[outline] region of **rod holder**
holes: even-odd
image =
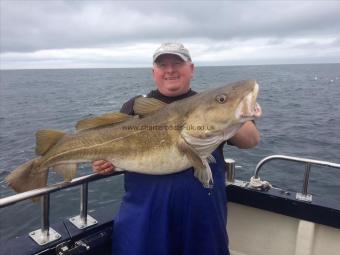
[[[225,159],[226,167],[226,174],[227,184],[231,184],[235,182],[235,160],[231,159]]]

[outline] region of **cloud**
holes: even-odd
[[[200,63],[210,64],[220,60],[224,63],[234,60],[260,59],[277,58],[288,59],[288,55],[307,57],[313,54],[313,50],[321,49],[320,58],[326,58],[333,53],[337,53],[339,48],[338,35],[340,28],[340,3],[336,1],[260,1],[184,1],[180,2],[172,1],[127,1],[123,2],[113,1],[20,1],[1,1],[1,18],[0,22],[1,44],[0,50],[2,66],[14,66],[15,62],[23,64],[27,61],[48,61],[48,65],[60,66],[64,62],[68,65],[75,65],[76,60],[86,66],[111,64],[112,65],[149,65],[150,57],[156,46],[163,41],[181,41],[188,45]]]
[[[8,68],[11,69],[16,65],[21,65],[25,64],[31,68],[37,68],[42,69],[50,67],[57,68],[75,68],[75,66],[79,68],[84,68],[99,67],[103,68],[108,67],[136,67],[151,66],[152,60],[151,56],[154,50],[159,44],[138,44],[134,45],[130,44],[126,46],[99,48],[58,49],[50,49],[31,52],[10,52],[2,54]]]

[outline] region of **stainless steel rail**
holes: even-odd
[[[111,176],[118,175],[122,174],[122,172],[113,172],[115,173],[109,175],[91,174],[84,176],[76,178],[69,182],[65,182],[59,183],[49,186],[21,193],[0,199],[0,208],[5,207],[9,205],[14,204],[18,202],[47,194],[49,194],[57,191],[60,190],[90,182],[97,180],[106,178]]]
[[[42,196],[41,203],[41,228],[33,232],[29,233],[30,237],[40,245],[44,245],[58,239],[62,236],[59,234],[49,226],[50,198],[51,193],[68,188],[81,185],[80,194],[80,214],[70,219],[70,220],[77,228],[82,229],[93,225],[98,222],[88,214],[88,183],[94,181],[122,174],[122,171],[118,171],[108,175],[92,174],[76,178],[69,182],[58,183],[50,186],[14,195],[0,199],[0,208],[6,207],[21,201],[37,197]],[[265,164],[273,160],[285,160],[297,162],[301,162],[306,164],[304,181],[302,193],[297,193],[297,199],[311,202],[312,196],[308,192],[308,188],[309,176],[311,168],[311,165],[317,165],[331,167],[340,169],[340,164],[317,160],[281,155],[272,155],[261,160],[256,167],[253,178],[259,179],[259,173],[263,166]],[[235,161],[231,159],[225,159],[227,168],[227,178],[226,183],[231,184],[237,184],[235,178]]]
[[[259,179],[259,173],[263,166],[265,164],[273,160],[284,160],[296,162],[300,162],[305,163],[305,168],[304,181],[302,191],[301,193],[297,193],[296,198],[299,200],[310,202],[312,201],[312,195],[308,194],[308,190],[309,178],[311,167],[313,165],[325,166],[333,168],[337,168],[340,169],[340,164],[324,161],[305,158],[295,157],[283,155],[272,155],[263,159],[258,163],[254,172],[254,174],[253,178],[255,179]]]
[[[29,235],[34,241],[40,245],[45,245],[60,238],[62,236],[50,227],[49,217],[50,213],[50,194],[67,188],[81,185],[80,190],[80,214],[69,219],[71,223],[75,225],[80,230],[98,223],[95,219],[88,214],[88,183],[94,181],[121,174],[124,172],[118,170],[117,172],[107,175],[92,174],[76,178],[69,182],[64,182],[41,188],[25,192],[0,199],[0,209],[25,200],[33,198],[41,197],[41,225],[40,229],[30,232]],[[226,161],[228,172],[228,180],[233,183],[234,183],[235,160],[230,159]]]
[[[42,196],[41,201],[41,228],[37,230],[30,233],[30,237],[40,245],[44,245],[58,239],[62,236],[52,229],[49,225],[50,198],[50,194],[57,191],[72,187],[81,185],[80,211],[80,215],[79,215],[69,219],[74,225],[80,229],[88,227],[97,223],[97,221],[90,216],[87,211],[88,209],[88,183],[94,181],[106,178],[112,176],[119,175],[123,173],[122,171],[118,171],[108,175],[92,174],[76,178],[69,182],[58,183],[53,185],[30,191],[25,192],[0,199],[0,208],[6,207],[21,201]]]

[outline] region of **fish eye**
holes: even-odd
[[[218,96],[217,94],[216,99],[217,102],[222,104],[226,102],[227,100],[227,95],[223,94],[219,95]]]

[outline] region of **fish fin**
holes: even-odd
[[[111,113],[107,113],[97,117],[89,118],[81,120],[76,124],[76,130],[77,132],[94,128],[96,128],[104,126],[122,122],[127,120],[133,118],[133,116],[118,112],[115,112]]]
[[[194,168],[204,168],[204,162],[195,150],[194,148],[193,148],[183,140],[179,143],[178,147],[181,152],[187,157]]]
[[[210,157],[208,153],[210,151],[216,150],[214,149],[218,147],[219,143],[220,145],[223,141],[223,132],[217,132],[212,135],[209,135],[205,137],[197,137],[193,135],[192,135],[187,131],[182,129],[181,134],[182,138],[186,141],[185,142],[194,148],[196,152],[204,158],[210,158]]]
[[[211,154],[210,154],[207,159],[208,161],[208,163],[216,163],[216,161],[215,157]]]
[[[135,113],[135,114],[144,116],[145,115],[152,113],[161,109],[165,107],[167,104],[157,99],[153,98],[141,97],[137,97],[134,102],[133,109]]]
[[[70,163],[66,164],[66,163],[64,164],[59,164],[54,166],[53,168],[58,174],[59,175],[64,178],[64,181],[68,182],[72,180],[72,179],[76,177],[77,171],[77,164],[75,163]]]
[[[11,172],[5,179],[7,185],[19,193],[39,188],[43,187],[47,185],[48,169],[39,167],[39,158],[35,158],[21,165]]]
[[[64,132],[56,130],[48,129],[44,129],[36,132],[36,147],[35,149],[36,155],[42,156],[61,139],[65,134]]]
[[[202,159],[195,150],[194,148],[193,148],[183,140],[178,145],[180,151],[186,156],[192,165],[194,169],[194,173],[195,177],[199,179],[199,180],[203,185],[203,186],[207,188],[211,188],[213,183],[213,179],[210,167],[207,160],[206,159]]]
[[[205,188],[212,188],[213,184],[213,178],[212,174],[211,169],[207,161],[204,161],[204,168],[194,168],[194,175],[197,179],[198,178]]]

